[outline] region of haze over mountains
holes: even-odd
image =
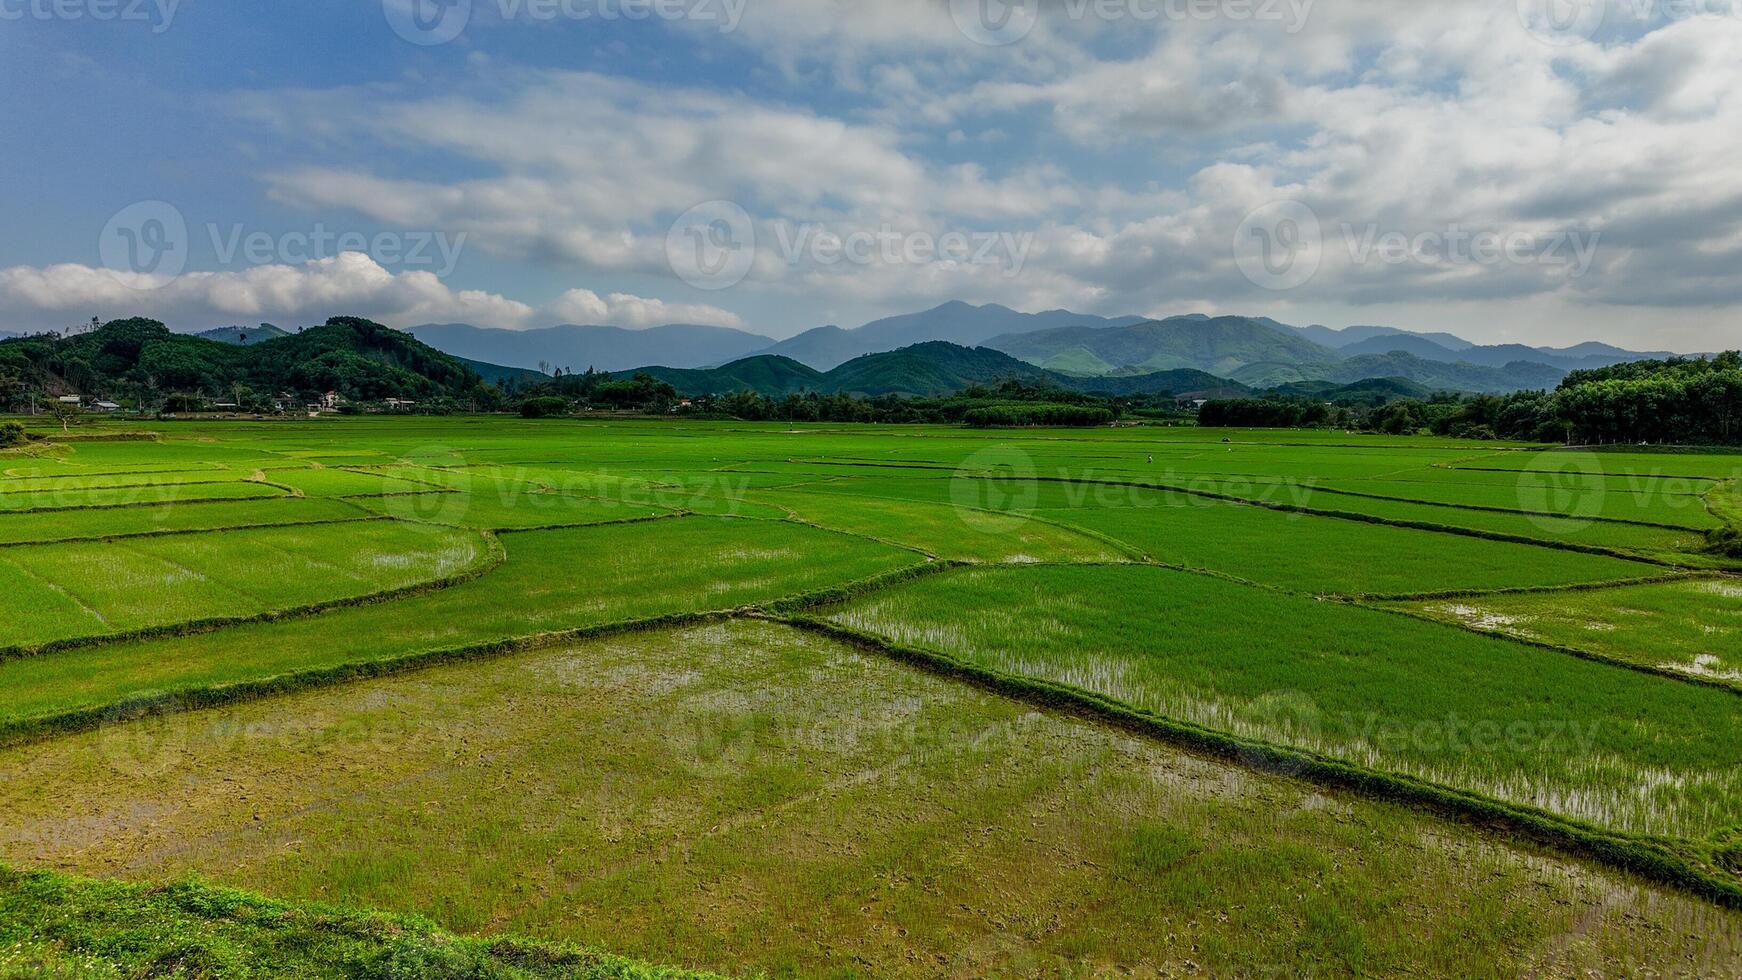
[[[1128,380],[1174,371],[1198,372],[1254,389],[1313,383],[1347,385],[1374,378],[1403,379],[1431,390],[1501,392],[1554,386],[1568,371],[1671,355],[1667,352],[1635,352],[1593,342],[1562,348],[1475,344],[1449,333],[1419,333],[1388,326],[1297,327],[1266,317],[1185,315],[1156,320],[1138,316],[1102,317],[1057,310],[1028,314],[995,304],[977,306],[953,301],[929,310],[881,319],[853,329],[825,325],[780,342],[746,330],[681,324],[635,330],[612,327],[568,325],[528,331],[490,330],[463,324],[433,324],[410,328],[419,339],[456,356],[489,364],[617,372],[648,367],[694,372],[757,357],[740,370],[774,393],[805,381],[801,367],[816,374],[811,383],[858,358],[941,341],[962,348],[984,347],[1059,377],[1097,379],[1102,391],[1131,384]],[[942,348],[928,347],[908,357],[938,356]],[[691,382],[708,376],[679,375]]]

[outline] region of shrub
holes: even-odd
[[[1725,527],[1708,532],[1708,551],[1731,558],[1742,559],[1742,529],[1734,527]]]
[[[971,427],[1057,426],[1083,427],[1110,424],[1114,419],[1113,412],[1105,407],[1035,403],[1010,403],[976,407],[963,414],[963,422]]]
[[[569,403],[566,399],[559,396],[542,396],[528,399],[521,404],[520,413],[525,418],[533,419],[565,416],[569,411]]]
[[[25,432],[21,424],[14,422],[2,422],[0,426],[0,448],[7,448],[21,445],[26,439]]]

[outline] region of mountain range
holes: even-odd
[[[925,311],[880,319],[851,330],[833,326],[817,327],[755,353],[786,356],[824,371],[866,354],[890,351],[928,341],[944,341],[964,347],[980,346],[994,336],[1067,327],[1106,328],[1140,323],[1145,318],[1132,316],[1108,318],[1056,310],[1028,314],[995,304],[976,306],[956,301]]]
[[[987,347],[972,348],[943,341],[928,341],[892,351],[861,356],[823,372],[783,355],[758,354],[710,370],[654,367],[614,373],[624,379],[643,372],[668,383],[686,396],[723,395],[747,389],[772,398],[805,392],[872,397],[886,395],[937,397],[955,393],[969,386],[1015,380],[1101,394],[1168,394],[1184,397],[1226,397],[1248,393],[1247,388],[1200,371],[1185,369],[1113,378],[1088,378],[1065,375],[1037,367]]]
[[[1117,380],[1176,370],[1198,371],[1257,389],[1312,381],[1343,385],[1371,378],[1400,378],[1432,389],[1493,393],[1554,386],[1567,372],[1641,359],[1674,356],[1666,352],[1635,352],[1595,342],[1564,348],[1477,344],[1445,332],[1416,332],[1389,326],[1294,326],[1267,317],[1187,314],[1157,320],[1136,316],[1104,317],[1061,310],[1025,313],[995,304],[979,306],[954,301],[929,310],[876,320],[856,328],[821,326],[780,342],[754,332],[730,328],[679,324],[634,331],[615,327],[567,325],[527,331],[491,330],[463,324],[430,324],[409,329],[432,346],[484,366],[591,368],[614,373],[652,364],[664,369],[703,370],[733,364],[751,356],[778,357],[823,374],[869,354],[886,353],[933,341],[996,350],[1061,377],[1096,378],[1109,387]],[[786,378],[788,369],[770,369]]]

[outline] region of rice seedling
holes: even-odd
[[[1209,728],[1286,744],[1625,831],[1701,838],[1734,824],[1742,813],[1742,751],[1728,735],[1742,722],[1742,700],[1734,695],[1386,613],[1246,587],[1206,576],[1138,566],[966,570],[895,586],[826,614],[832,622],[1005,672],[1062,683]]]

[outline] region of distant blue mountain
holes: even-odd
[[[1143,317],[1131,316],[1109,318],[1060,310],[1029,314],[995,304],[976,306],[956,301],[925,311],[880,319],[851,330],[832,325],[813,329],[755,353],[788,357],[819,370],[829,370],[864,354],[885,352],[931,341],[942,341],[966,347],[974,347],[996,336],[1070,327],[1104,328],[1126,326],[1144,321]]]

